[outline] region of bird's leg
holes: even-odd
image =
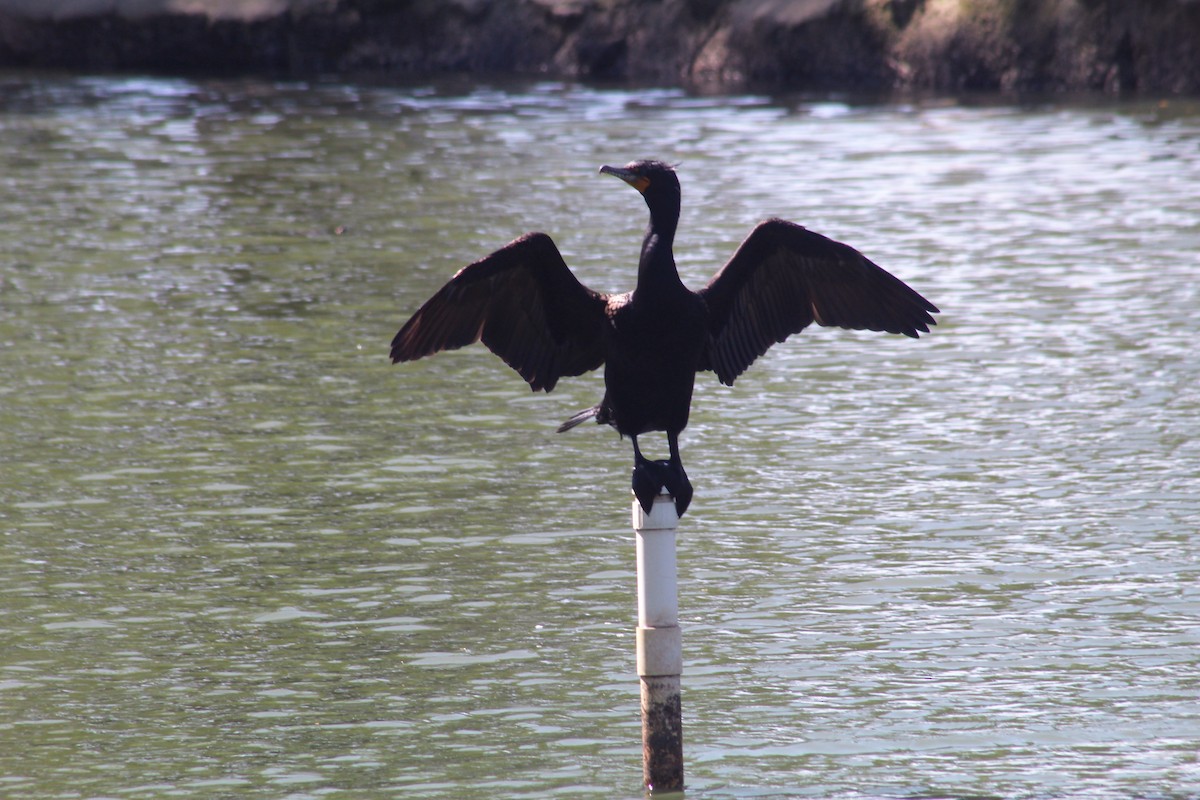
[[[682,517],[686,511],[693,497],[693,488],[684,470],[679,452],[678,437],[677,433],[667,432],[670,454],[670,458],[662,472],[663,485],[674,498],[678,517]]]
[[[631,435],[631,439],[633,447],[635,460],[635,467],[647,461],[641,452],[636,435]]]
[[[649,514],[653,505],[654,499],[660,492],[664,484],[660,465],[645,458],[640,451],[636,434],[632,438],[635,459],[632,477],[632,489],[638,501],[645,513]]]

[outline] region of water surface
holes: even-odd
[[[482,347],[392,368],[386,347],[398,324],[457,269],[530,228],[550,232],[583,281],[603,291],[629,289],[646,212],[638,196],[595,168],[648,155],[678,162],[685,195],[677,258],[686,282],[702,285],[759,218],[781,215],[858,247],[942,307],[938,328],[920,341],[818,328],[775,348],[729,389],[702,375],[684,452],[697,493],[679,540],[689,798],[983,796],[1046,798],[1190,797],[1200,795],[1200,444],[1200,288],[1200,107],[1185,102],[1006,106],[951,102],[880,105],[591,89],[573,85],[399,86],[0,75],[0,794],[35,797],[637,797],[640,780],[628,443],[597,427],[556,436],[557,423],[601,394],[596,375],[538,396]]]

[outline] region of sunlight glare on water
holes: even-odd
[[[597,375],[564,381],[552,395],[536,395],[483,347],[392,368],[385,355],[395,328],[456,270],[529,229],[549,232],[584,282],[603,292],[630,289],[646,212],[638,196],[595,169],[645,156],[678,163],[685,198],[676,257],[686,283],[701,286],[760,218],[781,215],[857,247],[942,307],[938,328],[919,340],[818,328],[775,348],[729,389],[702,374],[683,447],[697,497],[680,531],[688,797],[1188,797],[1200,794],[1200,548],[1199,222],[1200,107],[1187,102],[1007,106],[947,101],[885,105],[596,89],[564,84],[387,86],[0,75],[0,633],[0,793],[35,797],[634,797],[641,791],[627,442],[591,426],[558,437],[555,425],[602,393]]]

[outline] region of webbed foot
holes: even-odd
[[[631,436],[634,450],[634,467],[632,477],[632,487],[634,494],[645,513],[650,513],[656,497],[665,489],[674,499],[677,517],[683,517],[693,497],[693,488],[682,466],[676,433],[668,433],[671,458],[667,460],[650,461],[643,456],[640,450],[636,436]]]
[[[682,517],[690,504],[693,496],[693,488],[681,465],[665,460],[652,461],[643,459],[634,466],[632,477],[632,489],[644,512],[650,514],[655,498],[665,489],[674,499],[677,516]]]
[[[632,490],[640,505],[646,514],[650,513],[655,499],[664,485],[662,479],[660,467],[661,462],[654,462],[643,459],[635,464],[632,475]]]
[[[663,466],[663,484],[666,489],[674,498],[677,516],[681,518],[689,506],[693,496],[693,488],[681,464],[677,462],[673,464],[669,462],[661,462]]]

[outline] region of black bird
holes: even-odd
[[[394,364],[481,341],[537,390],[551,391],[559,379],[604,367],[606,393],[600,402],[565,421],[557,430],[566,431],[593,417],[632,439],[634,454],[633,491],[647,513],[662,488],[670,492],[681,517],[694,494],[679,457],[678,435],[687,424],[695,374],[710,369],[727,386],[772,345],[812,324],[917,336],[936,323],[930,314],[939,310],[918,293],[850,247],[780,218],[761,222],[705,287],[693,293],[679,279],[672,251],[680,211],[681,191],[673,166],[649,159],[599,171],[622,179],[642,193],[651,215],[641,252],[636,289],[624,294],[603,294],[585,287],[571,272],[548,234],[529,233],[460,271],[415,313],[392,340],[391,357]],[[638,435],[664,430],[669,444],[670,460],[650,462],[639,450]]]

